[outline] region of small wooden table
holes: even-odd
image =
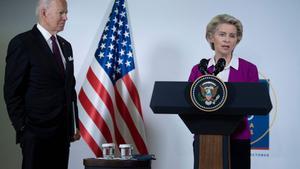
[[[109,160],[105,159],[89,158],[83,160],[83,163],[85,167],[85,169],[151,169],[151,160],[127,160],[113,159]]]

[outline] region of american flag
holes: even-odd
[[[82,137],[97,157],[102,157],[102,152],[101,145],[104,143],[114,143],[118,146],[120,144],[133,144],[133,153],[142,154],[148,154],[142,110],[138,91],[135,84],[135,66],[128,22],[125,1],[123,0],[116,0],[113,6],[109,19],[103,32],[97,49],[95,53],[95,57],[87,71],[86,79],[79,93],[79,107],[80,130]]]

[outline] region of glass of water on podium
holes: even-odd
[[[120,144],[119,146],[121,154],[121,159],[123,159],[127,160],[132,158],[132,154],[133,146],[130,144]]]
[[[115,144],[113,143],[104,143],[103,145],[102,143],[103,158],[106,159],[112,159],[114,158]]]

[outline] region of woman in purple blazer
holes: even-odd
[[[208,62],[208,72],[212,73],[214,70],[214,66],[220,58],[224,58],[226,60],[226,64],[224,70],[217,75],[221,79],[226,82],[258,82],[258,73],[257,69],[255,65],[241,58],[234,56],[233,52],[236,46],[242,38],[243,33],[243,29],[242,25],[240,21],[234,17],[227,14],[222,14],[214,17],[208,24],[206,30],[206,38],[210,45],[212,50],[214,50],[214,56],[211,57]],[[250,169],[250,132],[247,117],[245,116],[243,121],[241,121],[239,125],[230,138],[231,164],[231,169]],[[193,67],[188,80],[192,82],[202,75],[198,68],[198,64]],[[196,151],[195,146],[199,141],[198,138],[200,137],[195,137],[194,143],[194,152]]]

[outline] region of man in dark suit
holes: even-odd
[[[78,127],[77,98],[76,97],[75,84],[72,49],[70,43],[56,34],[63,30],[67,17],[67,4],[66,0],[39,0],[36,12],[38,17],[38,23],[34,25],[33,29],[20,34],[13,38],[9,44],[7,53],[5,74],[4,95],[7,108],[10,119],[16,131],[16,140],[21,146],[23,158],[22,169],[68,169],[68,163],[70,142],[80,139]]]

